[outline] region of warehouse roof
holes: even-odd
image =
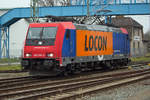
[[[141,28],[143,28],[143,26],[139,23],[130,17],[125,17],[121,16],[123,17],[116,17],[112,18],[112,20],[111,24],[116,25],[114,26],[121,27],[119,26],[124,27],[131,26]]]

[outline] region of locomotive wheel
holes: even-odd
[[[64,71],[66,72],[63,72],[63,76],[68,76],[68,72]]]
[[[68,72],[64,70],[65,71],[60,72],[59,75],[60,76],[68,76]]]
[[[111,61],[106,61],[106,63],[105,63],[107,68],[110,70],[113,70],[114,68],[113,63],[112,65]]]
[[[81,70],[78,68],[76,68],[74,73],[77,74],[81,73]]]
[[[72,70],[72,74],[77,74],[81,73],[80,65],[75,65],[73,69],[75,70]]]

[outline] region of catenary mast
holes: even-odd
[[[33,22],[38,22],[39,16],[39,9],[38,0],[30,0],[30,4],[31,12],[31,17],[33,20]]]

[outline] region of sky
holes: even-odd
[[[9,8],[22,7],[26,7],[30,5],[30,0],[0,0],[0,8]]]
[[[145,33],[148,31],[150,31],[150,15],[137,15],[135,16],[131,16],[131,17],[141,24],[142,25],[143,25],[144,34]]]
[[[24,7],[29,7],[30,5],[30,0],[0,0],[0,8],[9,8]],[[150,31],[150,15],[144,15],[146,16],[141,15],[139,16],[132,16],[132,18],[136,20],[138,22],[143,25],[144,33],[148,31],[149,29]]]

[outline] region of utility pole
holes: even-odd
[[[150,30],[150,15],[149,17],[149,32]]]
[[[30,0],[30,4],[31,12],[31,17],[33,20],[33,22],[38,22],[39,16],[39,9],[38,0]]]
[[[89,5],[90,7],[89,0],[87,0],[87,16],[88,18],[90,16]]]

